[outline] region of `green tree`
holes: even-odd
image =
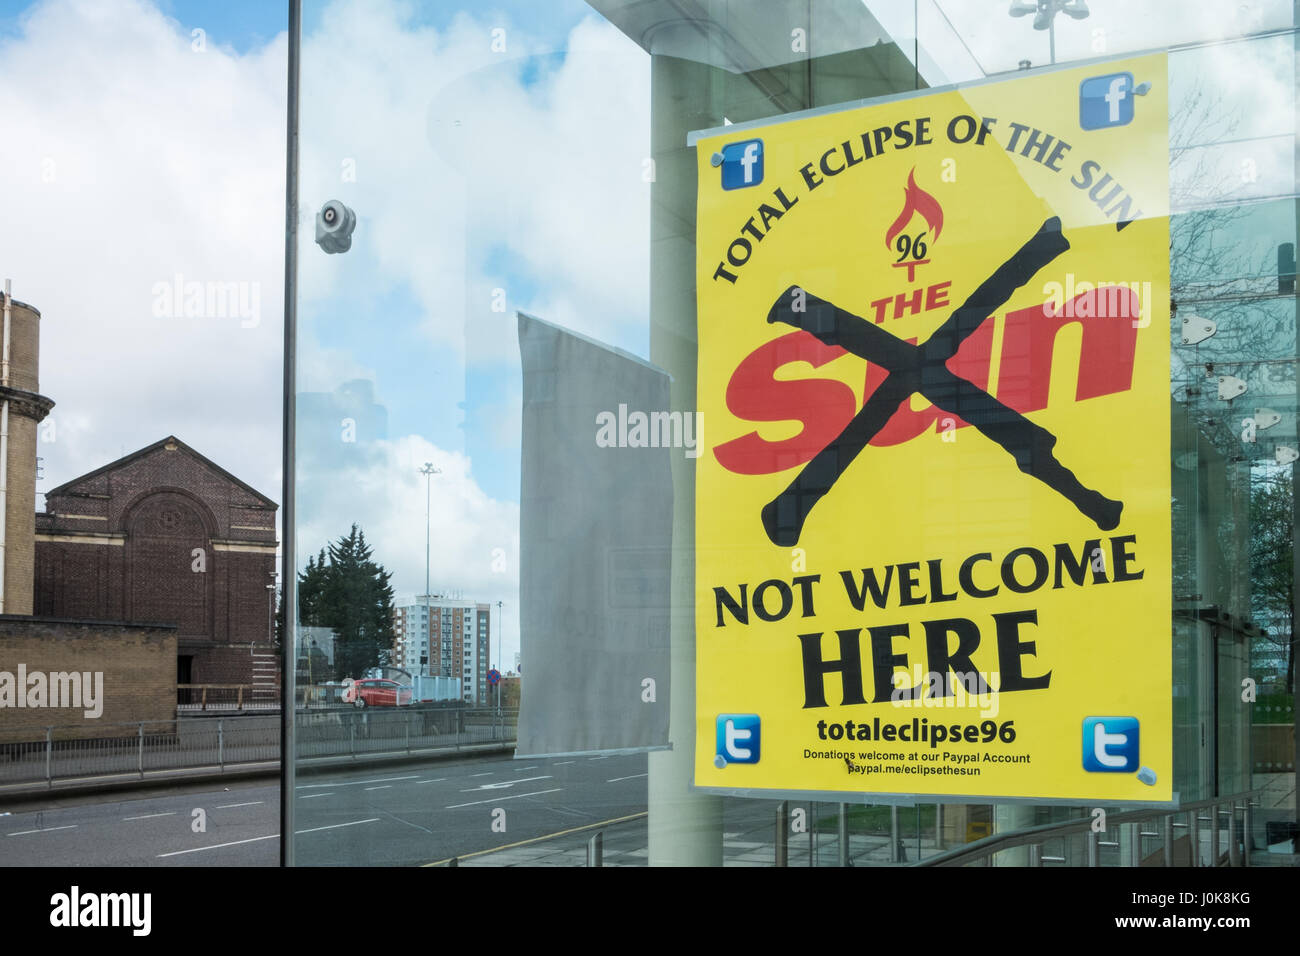
[[[1296,635],[1295,628],[1293,525],[1293,490],[1292,477],[1288,468],[1284,473],[1256,476],[1251,487],[1250,513],[1251,543],[1250,571],[1256,615],[1264,624],[1266,644],[1285,653],[1286,689],[1288,693],[1294,692]]]
[[[298,577],[299,623],[308,626],[326,626],[319,623],[323,605],[323,597],[329,569],[325,548],[321,548],[318,556],[309,557],[308,564]]]
[[[335,631],[334,656],[336,677],[357,677],[370,668],[390,664],[393,633],[393,592],[390,573],[373,560],[373,552],[357,525],[353,524],[349,534],[341,537],[313,558],[298,576],[299,620],[302,625],[326,627]]]

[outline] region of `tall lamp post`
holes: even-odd
[[[426,637],[428,652],[431,656],[433,644],[431,636],[430,586],[429,580],[430,568],[431,487],[431,479],[434,474],[441,473],[441,470],[433,466],[431,462],[426,462],[419,471],[426,476],[426,586],[425,590],[426,606]],[[429,676],[426,672],[422,676]]]
[[[274,606],[277,586],[273,579],[277,576],[277,572],[270,572],[273,581],[265,586],[268,591],[268,645],[274,645]],[[252,652],[252,642],[250,642],[250,655]]]
[[[1057,13],[1063,13],[1077,21],[1088,17],[1090,12],[1084,0],[1037,0],[1031,3],[1024,0],[1012,0],[1008,14],[1014,18],[1034,14],[1033,28],[1040,31],[1045,30],[1049,31],[1050,63],[1055,64],[1055,46],[1054,23]]]
[[[307,659],[308,665],[308,687],[304,702],[305,706],[310,706],[310,698],[314,682],[312,668],[312,655],[314,651],[316,642],[314,638],[309,640]]]
[[[504,647],[503,636],[504,632],[503,621],[503,601],[498,600],[498,625],[501,632],[498,642],[499,652],[503,666],[497,670],[504,671]],[[499,679],[496,686],[497,694],[497,707],[498,715],[502,713],[501,698],[501,684]]]

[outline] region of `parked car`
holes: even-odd
[[[404,706],[412,703],[412,688],[387,679],[368,678],[354,681],[350,691],[351,701],[358,709],[370,706]]]

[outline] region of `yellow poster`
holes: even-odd
[[[698,400],[710,445],[698,462],[696,493],[697,788],[748,792],[943,795],[962,802],[1014,799],[1156,803],[1172,801],[1168,152],[1166,58],[1156,54],[711,133],[698,138]]]

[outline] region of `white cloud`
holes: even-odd
[[[254,485],[278,498],[279,448],[285,37],[243,55],[212,45],[196,54],[187,31],[142,0],[52,0],[34,5],[0,57],[0,105],[7,129],[0,174],[8,184],[0,257],[19,297],[43,310],[42,389],[56,400],[55,441],[42,448],[48,487],[173,432]],[[629,264],[644,272],[648,239],[648,186],[639,180],[648,127],[648,68],[642,53],[607,25],[586,21],[573,31],[563,65],[522,83],[523,61],[545,50],[510,28],[506,55],[491,51],[491,24],[462,15],[443,33],[411,24],[406,3],[337,3],[307,42],[303,87],[303,313],[338,291],[342,260],[376,265],[361,295],[408,282],[424,305],[433,341],[464,345],[465,289],[503,281],[481,260],[466,268],[466,243],[506,243],[550,291],[587,305],[573,320],[595,334],[606,317],[625,320],[645,308],[645,281],[628,283]],[[255,283],[260,307],[257,327],[243,329],[238,318],[155,317],[154,287],[182,281]],[[317,391],[376,372],[333,340],[324,348],[304,320],[299,387]],[[362,217],[352,256],[326,257],[311,242],[311,218],[318,200],[343,191]],[[466,168],[452,166],[429,139],[444,109],[464,114],[473,147]],[[475,357],[515,362],[512,312],[531,298],[511,290],[507,333],[476,342]],[[356,161],[357,183],[340,181],[345,157]],[[498,196],[496,177],[514,185]]]
[[[538,288],[583,302],[575,321],[580,331],[615,341],[645,323],[648,306],[649,184],[644,177],[649,148],[649,61],[645,53],[611,26],[591,17],[573,27],[559,61],[555,53],[507,27],[505,52],[492,52],[492,31],[499,21],[460,15],[443,31],[409,23],[405,4],[348,1],[336,4],[304,44],[302,193],[304,210],[312,216],[327,199],[340,198],[357,211],[358,225],[347,265],[304,242],[300,283],[313,315],[329,320],[327,308],[346,286],[352,294],[374,294],[395,286],[407,287],[425,312],[422,319],[434,345],[451,347],[474,361],[516,361],[513,328],[498,329],[502,314],[491,310],[494,288],[505,290],[507,316],[534,305]],[[353,163],[355,183],[344,174],[344,161]]]
[[[423,593],[425,578],[426,499],[430,523],[429,580],[433,593],[462,592],[467,599],[494,604],[503,600],[508,650],[518,647],[518,587],[519,505],[495,500],[483,492],[474,479],[470,460],[461,454],[440,449],[419,436],[406,436],[393,440],[379,440],[351,449],[339,444],[327,467],[323,459],[305,474],[299,492],[303,506],[296,542],[302,561],[348,532],[353,521],[358,524],[374,550],[374,559],[392,572],[397,597]],[[441,471],[428,480],[418,469],[428,461]],[[492,627],[498,627],[495,609]]]
[[[211,43],[196,53],[190,33],[144,0],[45,0],[32,5],[17,34],[0,41],[0,113],[6,122],[0,181],[6,182],[0,268],[15,280],[15,295],[43,311],[41,389],[55,400],[53,440],[40,445],[47,489],[172,433],[277,501],[280,497],[285,62],[285,35],[243,54]],[[364,377],[385,393],[385,368],[335,324],[330,311],[406,289],[424,314],[391,318],[421,324],[429,350],[449,347],[468,362],[516,366],[514,309],[550,314],[584,332],[644,349],[648,251],[649,60],[642,50],[594,16],[575,24],[560,52],[506,23],[507,52],[493,52],[491,30],[503,23],[461,13],[441,32],[413,21],[411,3],[343,0],[328,7],[303,50],[300,390],[330,393],[345,381]],[[506,640],[517,643],[518,506],[484,494],[468,458],[407,434],[370,444],[364,456],[309,489],[319,507],[300,513],[299,544],[311,552],[358,520],[405,592],[423,588],[422,460],[442,466],[434,488],[432,574],[435,586],[506,604]],[[244,284],[258,295],[258,320],[157,314],[156,291],[179,281]],[[352,252],[328,257],[313,245],[312,220],[320,202],[337,196],[360,215]],[[518,409],[506,395],[479,411],[500,441],[518,442]],[[490,312],[490,292],[506,285],[508,312]],[[438,394],[435,407],[451,409],[459,395]],[[344,182],[343,161],[355,163],[356,182]],[[501,549],[505,570],[493,570],[494,549]],[[413,401],[410,395],[388,394],[389,404]]]
[[[0,152],[0,180],[6,183],[0,266],[14,281],[14,295],[41,309],[41,389],[54,400],[55,441],[41,443],[46,489],[172,433],[266,493],[279,498],[279,474],[285,37],[242,57],[210,45],[203,54],[192,51],[190,36],[148,4],[132,0],[57,0],[33,6],[20,35],[0,44],[0,113],[5,119],[5,149]],[[154,285],[172,282],[178,273],[188,281],[255,283],[260,305],[257,325],[245,328],[238,317],[161,318],[154,315]]]

